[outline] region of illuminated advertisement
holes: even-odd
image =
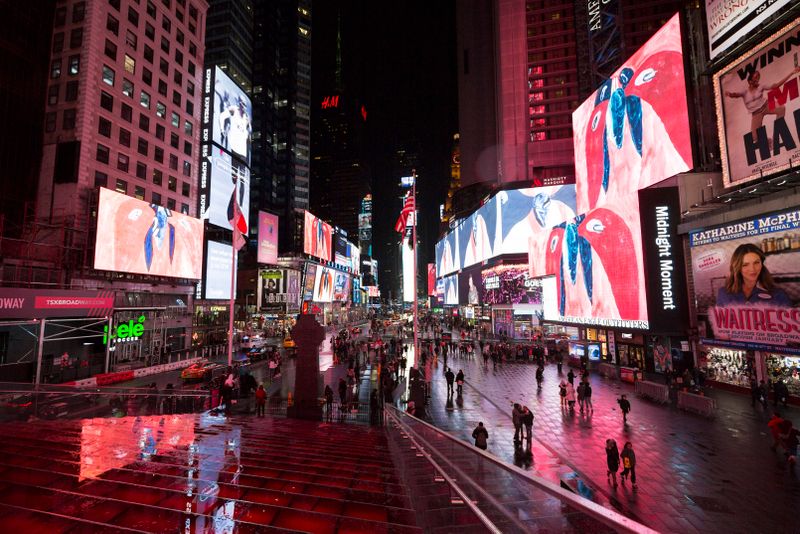
[[[427,296],[436,296],[436,265],[433,263],[429,263],[427,267]]]
[[[444,302],[445,305],[459,305],[459,294],[458,275],[452,275],[443,278],[444,290],[443,288]]]
[[[566,185],[501,191],[473,213],[459,222],[455,228],[435,245],[437,277],[449,274],[504,254],[520,254],[529,252],[531,248],[544,250],[547,233],[550,228],[575,216],[576,204],[575,185]]]
[[[305,271],[305,280],[302,293],[303,293],[303,301],[309,301],[313,300],[316,277],[317,265],[312,263],[307,263]]]
[[[102,270],[193,279],[200,279],[202,275],[203,251],[203,224],[201,220],[103,188],[101,188],[97,216],[97,234],[95,248],[94,269]]]
[[[304,229],[304,253],[314,256],[324,261],[331,261],[333,258],[333,228],[330,224],[326,223],[309,212],[305,210]]]
[[[414,253],[410,237],[405,237],[401,244],[402,277],[403,285],[403,302],[413,302],[415,298],[414,291],[414,282],[415,278],[414,267]]]
[[[344,267],[350,267],[350,260],[348,254],[348,242],[346,238],[347,234],[341,229],[335,226],[334,231],[334,263]]]
[[[705,6],[708,35],[710,59],[713,59],[726,50],[736,45],[760,24],[790,4],[792,0],[753,0],[741,2],[733,2],[729,0],[705,0]]]
[[[333,269],[318,265],[316,268],[316,273],[314,282],[313,301],[323,303],[333,301],[334,293],[334,287],[337,271]]]
[[[208,241],[208,245],[204,279],[203,286],[206,299],[222,299],[229,300],[231,297],[231,282],[232,250],[231,245],[224,244],[212,241]]]
[[[482,304],[481,295],[481,290],[482,283],[480,270],[476,269],[465,270],[457,274],[459,285],[459,304],[476,306]]]
[[[368,297],[377,298],[381,297],[380,296],[380,291],[378,287],[376,286],[365,286],[365,290],[366,288],[368,292]]]
[[[201,171],[200,187],[198,191],[199,214],[201,219],[208,219],[210,223],[228,230],[232,229],[230,222],[233,218],[233,202],[237,203],[244,216],[245,220],[249,220],[250,174],[249,169],[243,164],[231,158],[229,154],[218,148],[205,146],[203,152],[210,151],[211,155],[205,156]],[[210,179],[206,179],[206,174],[210,174]],[[234,188],[236,192],[234,197]]]
[[[333,301],[340,302],[345,302],[350,300],[351,286],[351,278],[349,274],[336,270],[334,276]]]
[[[249,165],[251,152],[252,116],[252,109],[251,102],[245,91],[229,78],[225,72],[218,67],[210,67],[205,69],[204,82],[204,98],[201,139],[210,140],[223,149],[240,158]]]
[[[558,321],[603,326],[647,329],[648,321],[638,198],[638,191],[691,168],[693,162],[685,86],[679,17],[675,15],[606,82],[572,114],[576,173],[577,216],[552,228],[545,241],[545,255],[535,254],[531,247],[529,259],[532,276],[556,275]]]
[[[257,259],[258,263],[267,264],[273,264],[277,263],[278,253],[278,215],[270,214],[259,210],[258,221],[258,246]]]
[[[259,295],[258,299],[261,309],[269,309],[282,308],[287,299],[287,271],[283,269],[270,269],[259,271]]]
[[[361,253],[360,248],[352,243],[348,242],[348,255],[350,262],[350,266],[353,271],[356,275],[360,273],[361,257]]]
[[[7,288],[0,288],[0,319],[34,319],[52,317],[99,317],[110,315],[114,307],[114,291],[95,291]]]
[[[528,265],[522,264],[513,264],[509,265],[500,265],[480,271],[481,303],[490,305],[507,304],[532,304],[542,306],[542,284],[540,279],[536,279],[529,276]]]
[[[800,154],[798,129],[800,125],[800,65],[798,60],[800,36],[800,18],[781,30],[753,52],[728,66],[714,76],[714,84],[717,106],[724,186],[729,187],[767,176],[797,165]]]
[[[783,352],[800,353],[800,279],[797,274],[800,263],[800,209],[760,216],[690,233],[691,261],[698,315],[706,319],[713,333],[713,341],[750,350],[777,350],[775,346],[781,346]]]

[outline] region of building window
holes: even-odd
[[[128,122],[132,122],[132,107],[122,102],[121,107],[121,117]]]
[[[162,26],[163,30],[169,34],[171,30],[171,21],[166,17],[168,16],[164,15],[162,17]]]
[[[189,205],[185,203],[181,203],[181,213],[185,215],[189,215]]]
[[[183,62],[183,54],[180,50],[176,48],[175,53],[175,60],[177,64],[182,66]]]
[[[148,117],[143,113],[139,115],[139,128],[144,131],[149,133],[149,117]]]
[[[167,84],[163,79],[159,79],[158,86],[158,93],[164,96],[167,96]]]
[[[95,187],[107,187],[108,181],[108,175],[100,171],[95,171],[95,178],[94,183]]]
[[[67,11],[66,7],[61,7],[55,10],[54,25],[56,27],[61,27],[65,25]]]
[[[144,91],[141,91],[140,96],[140,105],[145,108],[149,109],[150,105],[150,94]]]
[[[179,44],[183,45],[185,41],[185,35],[183,32],[178,29],[177,31],[176,29],[176,39]]]
[[[168,188],[170,191],[177,192],[177,178],[173,176],[169,176],[168,181]]]
[[[145,163],[141,162],[137,162],[136,169],[136,174],[137,178],[141,179],[146,181],[147,177],[147,167]]]
[[[114,86],[115,80],[115,71],[106,65],[103,65],[102,70],[102,78],[103,82],[110,86]]]
[[[134,93],[134,84],[130,80],[123,78],[122,87],[122,92],[124,95],[132,98]]]
[[[137,152],[142,155],[147,156],[148,154],[149,148],[148,143],[145,139],[140,137],[139,139],[138,137],[137,148]]]
[[[181,96],[179,92],[177,91],[173,91],[172,101],[176,106],[180,107],[181,103]]]
[[[75,125],[76,117],[76,109],[66,109],[63,113],[63,119],[62,128],[65,130],[69,130],[74,129]]]
[[[156,107],[156,115],[161,118],[164,118],[166,115],[166,106],[161,102],[157,102]]]
[[[116,36],[118,36],[119,28],[119,21],[115,17],[108,13],[107,18],[107,25],[106,23],[107,30],[114,34]]]
[[[160,193],[153,191],[151,194],[151,199],[152,203],[157,205],[161,205],[161,197]]]
[[[189,47],[189,52],[193,57],[197,57],[197,49],[196,45],[192,42],[190,42]]]
[[[195,87],[193,82],[191,81],[187,81],[187,89],[186,87],[187,92],[190,96],[194,96],[195,92]]]
[[[170,138],[170,146],[174,148],[179,148],[179,138],[178,134],[174,133],[171,133]]]
[[[65,39],[65,36],[63,32],[55,33],[53,37],[52,52],[57,53],[63,51]]]
[[[157,162],[162,163],[163,163],[164,159],[164,150],[157,146],[154,149],[154,158]]]
[[[153,63],[154,53],[153,49],[147,45],[144,45],[144,58],[147,62],[151,64]]]
[[[186,197],[190,197],[190,191],[191,187],[189,183],[187,182],[182,182],[181,187],[181,194]]]
[[[195,74],[195,66],[191,61],[189,62],[188,63],[188,71],[191,76],[194,76]]]
[[[129,166],[129,158],[126,154],[118,153],[117,167],[118,169],[125,172],[128,172]]]
[[[186,177],[191,177],[191,168],[192,170],[191,163],[188,161],[184,161],[183,164],[183,175],[188,176]]]
[[[76,81],[71,81],[66,84],[65,101],[75,101],[78,97],[78,93],[79,83],[76,79]]]
[[[135,188],[134,193],[134,197],[140,200],[144,201],[145,199],[145,191],[144,187],[136,185]]]
[[[163,58],[161,58],[159,64],[159,71],[165,75],[168,75],[169,69],[169,65],[167,60]]]
[[[153,178],[152,180],[154,185],[160,186],[162,185],[163,175],[162,171],[158,170],[159,169],[154,169],[153,172]]]
[[[175,199],[171,198],[168,198],[167,205],[167,209],[174,210],[176,209],[176,203]]]
[[[110,40],[106,39],[104,51],[105,55],[113,60],[116,60],[117,54],[117,46]]]
[[[69,56],[69,75],[75,75],[79,74],[80,68],[80,55]]]
[[[96,155],[96,160],[102,163],[108,164],[110,151],[109,148],[101,144],[97,144]]]
[[[57,112],[48,112],[45,116],[45,126],[46,132],[54,132],[56,128]]]
[[[139,14],[132,7],[128,7],[128,20],[133,26],[138,27],[139,19]]]
[[[169,168],[177,171],[178,167],[178,159],[176,155],[171,154],[169,157]]]
[[[70,38],[70,48],[75,49],[82,47],[83,35],[83,28],[76,28],[71,31]]]
[[[193,132],[193,123],[188,120],[184,122],[184,131],[186,134],[191,136]]]
[[[119,135],[119,140],[120,144],[126,147],[131,147],[131,132],[123,128],[120,128]]]
[[[85,0],[77,3],[73,5],[72,20],[73,23],[78,23],[83,21],[85,17],[85,11],[86,5]]]
[[[128,30],[127,32],[126,30],[126,40],[125,38],[126,43],[131,49],[136,50],[137,48],[137,37],[132,31]]]
[[[110,138],[111,136],[112,125],[110,121],[100,116],[98,123],[98,133],[103,136]]]
[[[124,60],[124,65],[125,71],[131,74],[135,74],[135,63],[136,63],[134,58],[126,54],[125,53]]]
[[[113,112],[113,96],[108,93],[102,90],[101,93],[100,104],[102,108]]]
[[[50,79],[58,79],[61,75],[61,59],[57,59],[52,61],[50,71]]]
[[[176,69],[173,72],[173,81],[174,81],[176,85],[180,86],[182,83],[182,76],[181,72]]]
[[[172,112],[171,117],[171,123],[173,127],[178,128],[179,128],[180,124],[180,117],[176,112]]]
[[[152,73],[149,69],[145,68],[143,68],[142,76],[142,80],[148,85],[152,85]]]
[[[185,155],[190,156],[192,155],[192,144],[188,141],[184,141],[184,143],[183,150]]]
[[[154,19],[155,19],[156,15],[156,8],[154,4],[153,4],[151,0],[147,0],[146,9],[146,11],[147,15]]]
[[[155,134],[156,136],[159,140],[164,141],[165,139],[165,128],[162,124],[158,124],[156,125]]]
[[[168,40],[166,37],[162,37],[160,43],[160,44],[162,51],[168,54],[170,50],[170,45]]]
[[[115,190],[120,193],[125,194],[127,194],[127,185],[128,185],[126,181],[121,179],[116,179],[116,185]]]
[[[56,105],[59,99],[60,87],[57,83],[48,87],[48,105]]]
[[[120,10],[120,0],[109,0],[108,2],[112,7],[118,11]]]
[[[187,99],[185,108],[188,115],[193,115],[193,103],[192,101]]]
[[[154,41],[155,34],[155,30],[153,26],[146,22],[145,27],[145,34],[147,38],[151,41]]]

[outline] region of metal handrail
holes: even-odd
[[[416,424],[421,424],[443,437],[455,443],[474,454],[482,455],[485,459],[506,470],[528,480],[531,484],[562,501],[566,501],[571,506],[606,525],[613,528],[622,533],[639,534],[658,534],[658,532],[636,521],[577,495],[539,476],[530,473],[514,465],[507,464],[490,454],[477,448],[469,446],[459,439],[426,422],[400,410],[393,406],[386,406],[386,413],[398,421],[403,417],[411,417]],[[401,422],[401,426],[408,432],[419,435]]]

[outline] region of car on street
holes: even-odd
[[[225,371],[225,365],[207,361],[201,361],[193,364],[183,369],[180,376],[185,381],[210,381],[217,376],[221,376]]]
[[[286,336],[286,337],[283,342],[283,347],[289,349],[289,348],[293,348],[297,347],[295,342],[290,336]]]

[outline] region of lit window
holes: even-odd
[[[156,107],[156,113],[158,117],[163,118],[165,117],[166,113],[166,107],[163,103],[159,102],[157,102]]]
[[[173,176],[169,176],[168,181],[168,189],[171,191],[176,192],[177,190],[177,180],[178,179]]]
[[[145,199],[145,190],[143,187],[139,186],[135,186],[134,197],[140,200],[144,201]]]
[[[111,86],[113,86],[115,82],[115,74],[114,70],[107,66],[103,64],[102,71],[102,78],[103,82]]]
[[[125,71],[131,74],[135,74],[135,59],[130,56],[126,54],[125,57],[124,61],[124,65]]]
[[[186,134],[191,135],[192,135],[193,131],[193,126],[191,122],[187,120],[184,124],[184,130]]]
[[[180,126],[180,117],[177,113],[173,112],[172,111],[171,118],[171,123],[173,127],[179,128]]]
[[[80,56],[76,55],[74,56],[70,56],[69,61],[69,75],[77,75],[80,70]]]
[[[121,179],[117,179],[116,181],[116,185],[115,190],[120,193],[125,194],[127,194],[127,185],[128,185],[126,181]]]
[[[141,91],[140,96],[140,102],[141,106],[149,109],[150,105],[150,96],[147,92],[143,91]]]
[[[60,77],[61,73],[61,59],[52,60],[50,72],[50,76],[52,79],[56,79]]]
[[[134,90],[134,86],[132,82],[124,78],[123,77],[122,88],[122,92],[124,95],[132,98],[133,96]]]

